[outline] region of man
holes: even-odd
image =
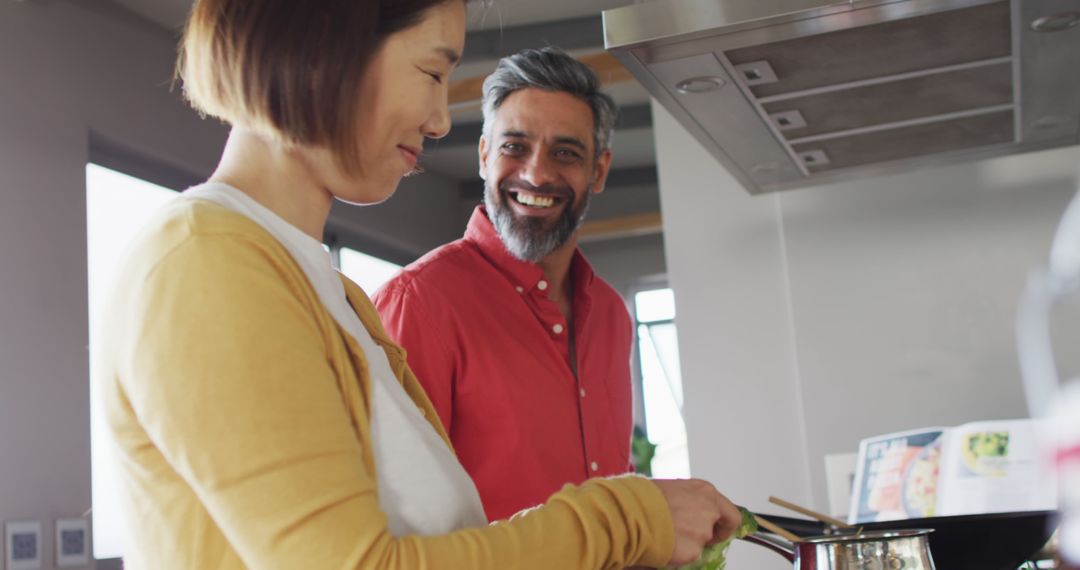
[[[479,144],[480,174],[485,182],[484,206],[476,208],[463,238],[434,250],[411,265],[374,295],[388,332],[408,350],[408,362],[424,386],[449,433],[460,460],[476,484],[490,520],[501,519],[542,502],[565,484],[630,471],[631,395],[629,364],[633,328],[622,297],[596,275],[577,247],[577,234],[593,194],[602,191],[611,161],[610,140],[617,110],[611,98],[600,92],[598,80],[589,68],[558,50],[527,50],[503,59],[483,84],[484,128]]]

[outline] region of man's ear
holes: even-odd
[[[478,146],[478,156],[479,160],[478,171],[481,179],[486,180],[487,176],[487,169],[486,165],[487,161],[488,145],[485,135],[481,135]]]
[[[599,193],[603,191],[610,168],[612,157],[611,149],[605,149],[597,159],[594,170],[593,184],[592,193]]]

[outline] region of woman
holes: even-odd
[[[114,297],[97,376],[109,428],[118,445],[131,538],[126,562],[129,568],[606,568],[687,563],[706,543],[730,534],[739,521],[738,511],[709,484],[699,481],[654,481],[633,477],[599,480],[559,492],[546,505],[487,526],[474,486],[455,459],[436,415],[362,290],[334,272],[319,240],[333,199],[368,205],[388,199],[402,176],[414,171],[425,138],[439,138],[448,132],[447,80],[463,48],[465,21],[464,0],[261,0],[198,0],[186,29],[179,71],[194,107],[233,126],[220,164],[208,182],[185,192],[159,215],[133,248]]]

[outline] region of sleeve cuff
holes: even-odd
[[[671,559],[674,549],[675,534],[673,521],[665,498],[657,485],[647,478],[635,475],[631,475],[624,478],[631,491],[641,503],[645,511],[644,532],[650,538],[641,558],[638,563],[645,566],[660,568],[666,566]]]

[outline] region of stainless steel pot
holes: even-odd
[[[936,570],[929,548],[928,536],[932,529],[914,529],[912,530],[880,531],[846,535],[831,535],[807,538],[797,543],[792,543],[773,535],[758,533],[743,539],[779,553],[793,563],[795,570]]]

